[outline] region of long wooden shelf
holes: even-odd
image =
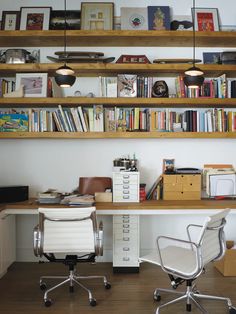
[[[114,98],[94,97],[96,98],[80,97],[49,98],[30,98],[25,97],[21,98],[0,98],[0,107],[31,107],[43,107],[41,108],[57,107],[59,104],[65,107],[70,107],[78,105],[85,106],[90,106],[94,104],[102,104],[107,107],[112,106],[119,106],[130,107],[134,106],[143,107],[161,107],[196,108],[236,108],[236,98],[224,98],[226,99],[218,98],[134,98],[132,97]]]
[[[188,64],[128,64],[104,63],[71,63],[70,65],[75,71],[77,76],[86,77],[103,76],[120,74],[125,73],[146,75],[153,76],[163,76],[174,77],[182,73],[191,66]],[[55,76],[55,70],[63,64],[61,63],[27,63],[23,64],[0,64],[0,69],[1,75],[9,76],[13,76],[17,73],[28,73],[47,72],[50,76]],[[203,70],[206,77],[215,77],[220,75],[224,73],[229,77],[236,77],[236,65],[229,65],[207,64],[199,64],[199,67]]]
[[[236,132],[0,132],[0,139],[124,139],[161,138],[166,138],[164,139],[173,138],[189,138],[194,139],[219,138],[223,138],[236,139]]]
[[[178,46],[183,47],[192,47],[192,31],[150,31],[144,30],[136,31],[121,30],[99,31],[73,30],[67,30],[67,45],[72,46],[85,47],[83,46],[103,47],[107,46],[114,47],[131,46],[140,47],[155,47],[159,46],[170,47]],[[64,32],[59,30],[37,31],[0,31],[0,47],[59,47],[64,45]],[[236,33],[219,31],[220,32],[196,32],[196,46],[201,47],[236,47]]]

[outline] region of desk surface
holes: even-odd
[[[236,209],[236,200],[222,200],[202,199],[204,200],[180,201],[166,201],[162,200],[156,201],[153,200],[149,201],[145,201],[138,203],[114,203],[110,202],[104,203],[96,203],[96,209],[104,211],[109,210],[117,211],[122,210],[136,210],[134,211],[143,210],[162,210],[197,209],[222,209],[227,208]],[[1,204],[0,207],[0,211],[7,209],[13,209],[17,210],[28,209],[36,209],[39,207],[65,207],[65,205],[53,204],[55,205],[47,204],[40,204],[34,199],[30,199],[27,201],[15,203]]]

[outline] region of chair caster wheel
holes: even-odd
[[[111,284],[108,282],[106,282],[105,285],[105,289],[107,289],[107,290],[111,288]]]
[[[40,282],[40,288],[42,291],[46,290],[47,286],[43,281],[41,284]]]
[[[186,304],[186,310],[187,312],[191,312],[191,304]]]
[[[158,293],[154,292],[153,299],[158,302],[161,301],[161,297],[160,293]]]
[[[93,305],[93,307],[97,305],[96,299],[92,298],[94,299],[90,299],[89,302],[92,307]]]
[[[46,307],[50,307],[52,304],[52,300],[50,299],[46,299],[44,302],[44,303]]]
[[[74,292],[74,286],[69,286],[69,292],[72,293]]]
[[[236,308],[232,307],[230,308],[229,309],[229,314],[236,314]]]

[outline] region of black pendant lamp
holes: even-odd
[[[59,67],[56,71],[55,80],[57,84],[61,87],[70,87],[74,84],[76,79],[74,70],[67,66],[65,61],[64,66]],[[66,59],[66,52],[67,44],[66,37],[67,19],[67,15],[66,0],[64,0],[64,56]]]
[[[193,0],[193,66],[187,70],[185,72],[184,80],[184,84],[189,88],[195,89],[193,88],[198,88],[203,84],[204,80],[203,71],[199,68],[195,66],[195,49],[196,45],[195,30],[195,0]]]

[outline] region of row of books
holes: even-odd
[[[192,98],[196,97],[215,98],[236,98],[236,80],[234,80],[226,78],[226,74],[222,74],[222,75],[216,78],[210,79],[208,80],[206,79],[203,84],[199,89],[191,89],[186,87],[184,83],[184,77],[181,75],[177,77],[176,77],[175,81],[176,95],[178,98],[183,98],[187,97]]]
[[[3,97],[4,94],[11,92],[15,90],[15,81],[13,80],[7,80],[3,78],[0,78],[0,97]]]
[[[99,77],[100,95],[102,97],[141,97],[148,98],[152,96],[153,77],[137,75],[133,74],[119,74],[115,77]]]
[[[42,132],[127,132],[131,131],[156,132],[236,132],[236,112],[218,109],[174,111],[168,108],[160,110],[153,108],[123,108],[117,107],[109,108],[105,108],[101,105],[97,105],[87,108],[83,108],[79,106],[76,108],[63,108],[60,104],[56,110],[34,109],[29,109],[24,112],[12,112],[12,110],[0,113],[0,132],[12,131],[15,132],[19,131]]]

